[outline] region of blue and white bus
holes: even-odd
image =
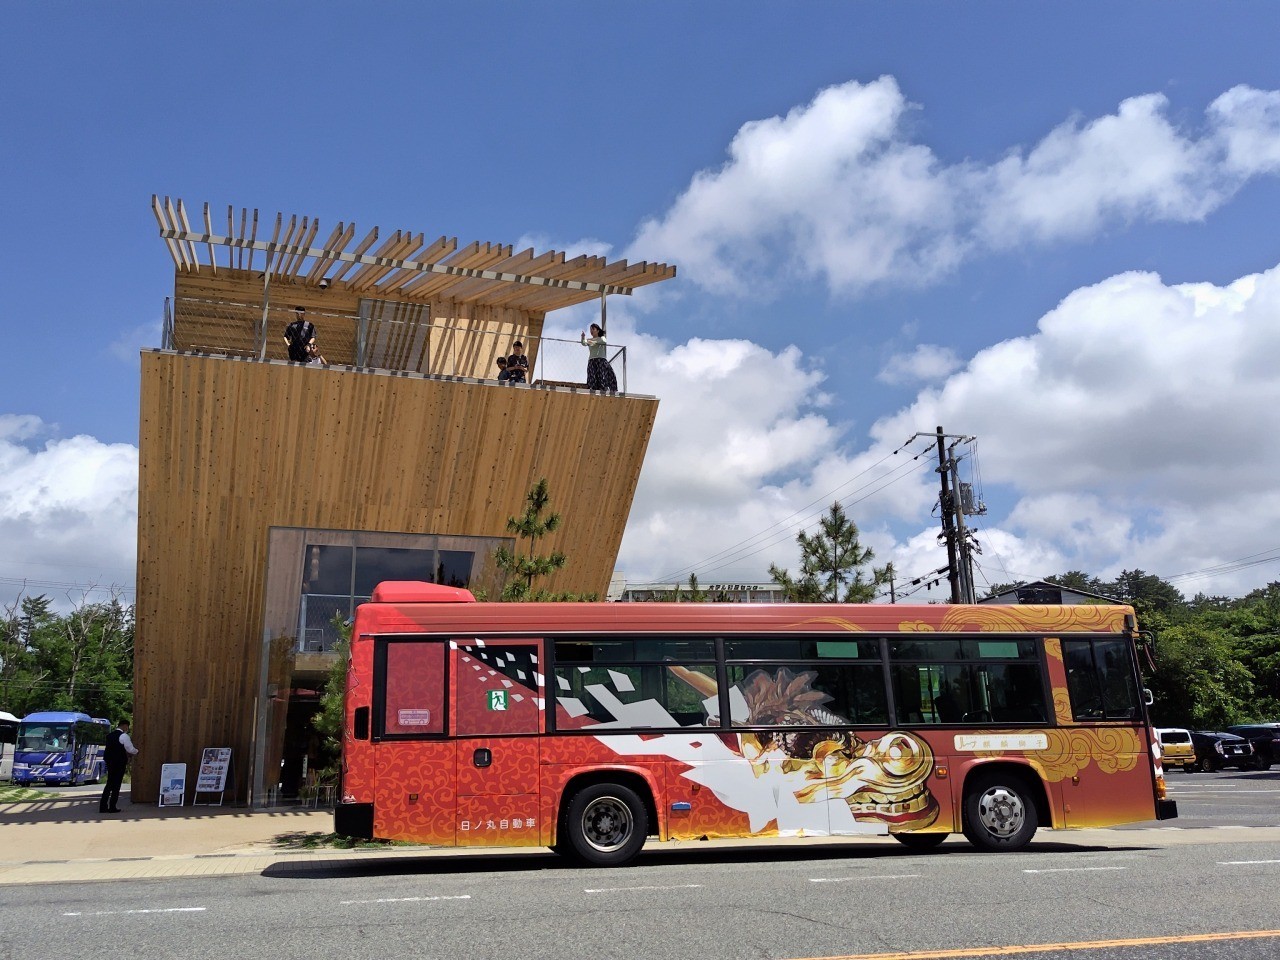
[[[73,785],[98,782],[104,774],[104,745],[110,729],[109,721],[74,712],[40,712],[27,715],[19,724],[11,779],[17,785],[48,784]]]
[[[11,776],[12,764],[19,720],[15,715],[0,710],[0,782],[9,780]]]

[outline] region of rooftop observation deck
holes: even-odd
[[[386,236],[375,226],[359,239],[355,223],[338,222],[321,243],[319,220],[276,213],[269,237],[257,210],[226,208],[226,233],[216,233],[210,204],[202,205],[202,230],[192,229],[184,201],[152,196],[152,209],[176,268],[174,296],[166,298],[162,348],[257,360],[289,360],[283,334],[299,305],[316,328],[319,351],[328,364],[363,369],[494,380],[498,374],[497,358],[509,355],[514,341],[522,341],[530,363],[530,384],[584,388],[587,353],[578,341],[543,337],[546,313],[579,303],[598,302],[603,324],[609,296],[628,296],[638,287],[675,277],[676,267],[582,255],[571,259],[557,251],[516,250],[510,245],[475,242],[460,247],[458,239],[397,230]],[[606,353],[617,375],[619,392],[626,392],[626,347],[611,342]]]

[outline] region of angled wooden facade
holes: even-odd
[[[629,290],[610,281],[664,279],[674,268],[599,264],[564,270],[564,257],[491,251],[485,268],[473,244],[458,259],[472,275],[426,270],[413,242],[391,247],[379,266],[349,259],[354,229],[344,227],[326,248],[309,247],[314,226],[288,231],[299,239],[259,253],[270,259],[252,269],[244,245],[207,243],[212,262],[201,262],[181,206],[157,202],[163,235],[178,267],[174,301],[206,310],[174,310],[168,348],[142,354],[135,704],[135,729],[147,748],[138,758],[132,786],[135,800],[154,801],[162,762],[186,762],[193,772],[203,746],[231,746],[240,762],[235,792],[240,799],[264,785],[250,783],[255,727],[261,710],[268,540],[280,528],[502,538],[533,482],[545,476],[564,523],[544,544],[570,558],[547,587],[605,595],[657,410],[656,398],[534,385],[512,386],[485,379],[501,338],[539,335],[546,310]],[[421,297],[419,343],[440,337],[425,366],[394,364],[395,349],[369,353],[368,323],[344,341],[338,326],[322,322],[328,366],[287,363],[271,303],[302,304],[316,314],[359,318],[374,284],[396,284],[395,298]],[[573,287],[491,276],[511,267],[572,279]],[[458,255],[448,241],[426,246],[428,256]],[[431,368],[452,357],[450,376]],[[352,366],[358,346],[365,350],[363,366]],[[213,253],[225,247],[228,263],[218,264]]]

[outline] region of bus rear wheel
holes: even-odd
[[[893,838],[909,849],[922,851],[936,848],[951,834],[940,832],[931,833],[890,833]]]
[[[1004,852],[1022,849],[1030,842],[1038,827],[1038,814],[1034,799],[1024,779],[1016,775],[1003,772],[994,772],[987,774],[976,774],[965,793],[964,802],[963,830],[966,837],[976,847],[985,851]]]
[[[643,847],[648,831],[645,803],[633,789],[619,784],[602,783],[587,786],[577,791],[569,802],[563,824],[563,836],[556,849],[587,865],[596,866],[621,866],[633,860]]]

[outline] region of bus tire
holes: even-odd
[[[586,786],[574,793],[568,805],[563,825],[563,834],[556,846],[558,852],[570,855],[581,863],[592,866],[621,866],[633,860],[645,843],[648,831],[646,807],[640,796],[630,787],[612,783],[599,783]]]
[[[1038,812],[1034,798],[1024,778],[1015,773],[1004,771],[994,771],[989,773],[976,773],[967,786],[963,804],[963,830],[967,839],[980,850],[994,852],[1007,852],[1022,849],[1030,842],[1038,827]]]
[[[941,832],[922,833],[918,832],[890,833],[894,839],[909,849],[921,851],[933,849],[942,844],[950,834]]]

